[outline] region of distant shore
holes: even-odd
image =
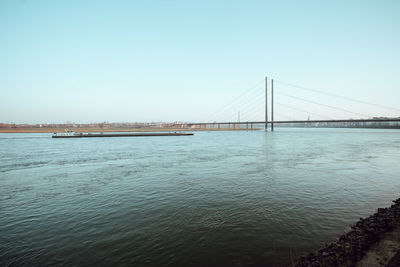
[[[229,128],[109,128],[105,129],[97,128],[70,128],[68,129],[77,132],[163,132],[167,131],[171,132],[186,131],[244,131],[252,129],[240,128],[234,128]],[[0,128],[0,133],[46,133],[65,132],[65,128]],[[259,128],[255,128],[252,130],[259,130]]]
[[[315,253],[311,253],[307,256],[299,258],[295,266],[301,267],[316,266],[379,266],[383,265],[392,266],[399,266],[397,265],[392,265],[400,253],[400,197],[388,208],[379,208],[376,213],[364,219],[360,218],[358,222],[352,226],[352,230],[344,235],[340,236],[338,240],[326,246]]]

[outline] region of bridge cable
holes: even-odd
[[[255,96],[254,98],[243,103],[239,106],[238,105],[238,109],[241,113],[244,112],[248,112],[254,110],[256,108],[263,109],[259,107],[264,102],[260,103],[260,101],[265,101],[264,98],[265,97],[259,98],[261,97],[259,96],[264,96],[264,92],[261,92],[256,95]]]
[[[246,97],[239,102],[234,105],[231,103],[232,104],[228,106],[227,105],[225,109],[220,111],[219,113],[215,113],[214,116],[214,117],[219,116],[217,117],[222,117],[227,115],[236,113],[238,110],[237,106],[242,106],[250,102],[254,102],[255,98],[256,100],[260,94],[261,93],[250,95]]]
[[[311,103],[322,106],[334,109],[345,112],[350,113],[361,116],[372,117],[369,115],[360,113],[351,111],[346,109],[340,108],[333,106],[325,104],[320,103],[313,101],[298,97],[286,94],[279,92],[275,92],[278,94],[286,96],[291,98],[300,100],[306,102]]]
[[[219,113],[224,110],[228,107],[232,105],[240,99],[243,100],[243,97],[250,92],[251,92],[255,89],[259,89],[258,88],[264,80],[260,80],[262,81],[259,81],[253,86],[249,89],[244,92],[235,98],[229,103],[223,106],[223,107],[219,109],[215,112],[207,116],[207,119],[215,116],[215,114]]]
[[[274,83],[275,82],[286,85],[292,87],[300,89],[317,93],[327,95],[333,97],[339,98],[351,101],[356,102],[363,104],[370,105],[382,108],[396,110],[396,111],[400,111],[400,109],[392,107],[379,104],[377,104],[365,101],[352,98],[344,96],[342,96],[326,92],[319,90],[309,88],[281,81],[277,80],[274,80]]]
[[[302,112],[307,113],[320,117],[331,120],[333,120],[333,118],[326,116],[311,112],[310,112],[306,110],[301,109],[292,107],[288,105],[283,104],[276,101],[274,101],[274,103],[287,108],[295,110]]]
[[[229,108],[224,110],[218,114],[215,114],[219,117],[224,117],[228,116],[230,117],[235,115],[237,111],[239,111],[246,110],[249,106],[258,100],[263,93],[262,91],[258,93],[247,97],[241,102],[237,103],[237,105],[230,107]]]

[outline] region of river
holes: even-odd
[[[275,132],[253,131],[195,132],[195,136],[169,137],[140,137],[53,139],[50,134],[0,134],[0,265],[33,266],[58,265],[205,266],[288,266],[297,256],[316,249],[347,231],[352,223],[375,212],[376,208],[389,206],[392,200],[400,197],[400,130],[367,129],[277,128]]]

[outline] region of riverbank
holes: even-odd
[[[236,128],[230,127],[232,128],[109,128],[105,129],[97,128],[71,128],[70,130],[77,132],[168,132],[191,131],[244,131],[252,129],[240,128]],[[65,128],[0,128],[0,133],[46,133],[65,132]],[[259,130],[257,127],[252,130]]]
[[[389,264],[391,258],[399,251],[400,233],[400,197],[388,208],[379,208],[376,213],[364,219],[360,218],[358,222],[351,227],[351,231],[339,237],[337,241],[330,244],[315,253],[310,253],[308,256],[302,257],[296,262],[295,266],[301,267],[310,266],[377,266]]]

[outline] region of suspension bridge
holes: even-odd
[[[260,126],[262,124],[266,131],[274,131],[275,124],[303,126],[328,127],[333,125],[336,127],[344,126],[345,127],[385,127],[400,128],[400,116],[373,116],[369,114],[365,114],[349,109],[354,104],[372,107],[391,112],[396,115],[400,115],[400,108],[392,107],[376,103],[369,102],[358,99],[301,86],[281,81],[266,78],[223,107],[219,110],[211,114],[201,122],[175,123],[172,127],[181,128],[237,128],[254,129],[255,125]],[[325,103],[308,98],[290,94],[284,90],[279,90],[275,93],[281,98],[288,99],[306,104],[309,109],[306,110],[293,105],[289,105],[281,102],[274,101],[274,84],[280,84],[279,89],[284,88],[293,88],[313,94],[322,95],[326,97],[339,99],[343,102],[347,102],[344,107]],[[317,107],[325,109],[358,117],[349,119],[336,119],[322,114],[318,112],[308,110]],[[280,112],[276,113],[276,105],[281,109],[293,110],[298,114],[308,115],[307,119],[300,120],[286,115]],[[241,120],[241,113],[247,115],[246,118]],[[318,118],[316,119],[310,119],[310,115]],[[237,111],[237,118],[231,118],[236,115]],[[277,121],[276,116],[280,118]],[[215,118],[223,118],[218,120]]]

